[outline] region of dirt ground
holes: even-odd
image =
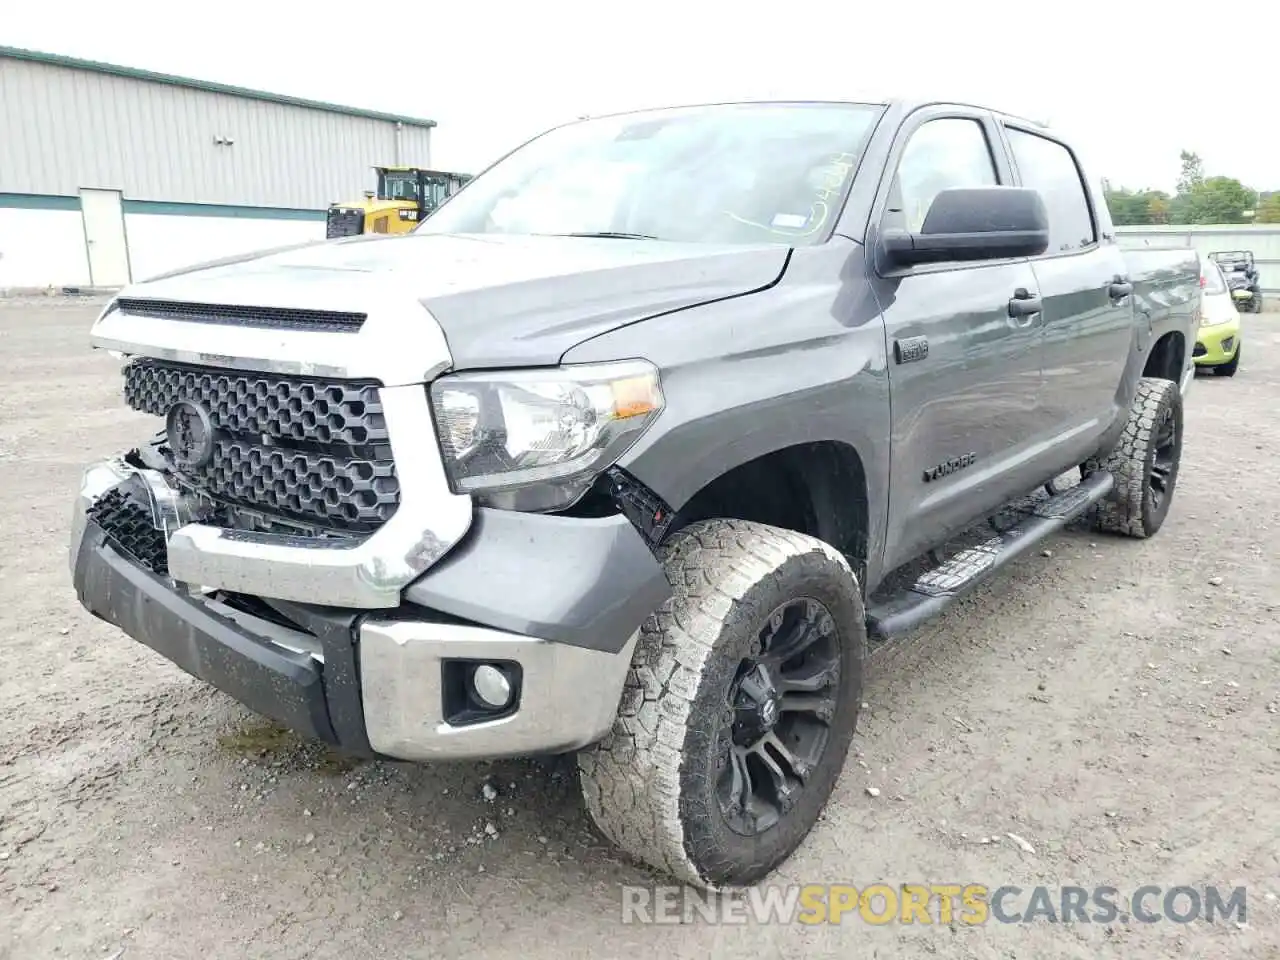
[[[618,857],[588,825],[568,760],[418,767],[353,762],[278,731],[78,607],[64,556],[70,505],[82,464],[137,441],[142,418],[122,407],[115,361],[86,347],[93,304],[32,300],[0,302],[0,469],[5,537],[0,566],[0,958],[449,957],[537,958],[608,957],[1117,957],[1280,957],[1280,498],[1280,316],[1246,317],[1242,370],[1234,379],[1199,377],[1189,398],[1182,473],[1172,514],[1160,536],[1146,544],[1074,531],[1058,536],[915,639],[876,655],[855,750],[824,818],[778,880],[802,883],[1108,884],[1130,893],[1142,884],[1247,886],[1248,923],[871,925],[854,917],[841,925],[623,925],[621,886],[665,882]]]

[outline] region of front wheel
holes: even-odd
[[[586,807],[603,834],[632,856],[692,885],[714,888],[754,884],[789,856],[813,827],[843,767],[858,715],[865,644],[865,616],[858,583],[846,560],[826,543],[793,532],[756,523],[724,519],[699,522],[677,532],[664,548],[664,564],[674,595],[643,627],[614,728],[604,740],[578,755]]]
[[[1092,517],[1096,526],[1104,531],[1142,538],[1153,536],[1161,527],[1167,515],[1175,489],[1179,470],[1183,431],[1183,406],[1178,384],[1168,380],[1144,377],[1139,382],[1124,431],[1116,447],[1108,455],[1091,458],[1082,468],[1085,476],[1102,471],[1111,473],[1115,481],[1112,491],[1093,508]]]

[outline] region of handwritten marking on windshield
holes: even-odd
[[[857,159],[854,155],[846,153],[834,155],[824,166],[815,169],[817,183],[814,198],[807,216],[796,214],[778,214],[774,216],[772,225],[758,223],[739,216],[731,211],[726,211],[727,215],[737,221],[784,237],[799,238],[811,236],[819,231],[826,223],[834,203],[838,201],[844,183],[853,170]],[[795,225],[798,229],[779,229],[791,226],[795,220],[800,220]]]

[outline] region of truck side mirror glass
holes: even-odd
[[[1044,253],[1049,243],[1048,216],[1042,199],[1035,189],[992,185],[992,187],[956,188],[940,191],[932,201],[919,232],[894,231],[885,233],[881,241],[885,254],[895,266],[958,261],[974,261],[1034,256]]]

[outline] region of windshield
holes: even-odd
[[[867,138],[882,107],[863,104],[772,104],[724,105],[643,112],[574,122],[533,139],[479,176],[417,229],[426,233],[627,234],[652,239],[691,242],[812,244],[826,239]]]

